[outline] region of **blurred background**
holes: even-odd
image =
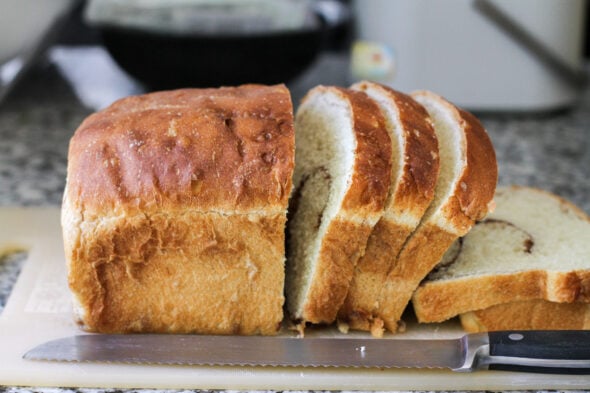
[[[314,83],[346,85],[359,79],[368,79],[384,83],[401,90],[430,89],[469,109],[477,111],[543,111],[567,108],[575,103],[586,85],[585,60],[589,54],[586,0],[199,0],[3,0],[0,5],[0,101],[32,67],[54,64],[85,104],[94,109],[103,107],[118,97],[147,91],[194,86],[202,87],[251,83],[288,83],[293,90],[295,101]]]
[[[295,106],[309,89],[319,84],[346,86],[362,78],[377,81],[406,92],[421,88],[431,90],[478,114],[494,143],[499,165],[499,183],[528,185],[547,189],[571,200],[590,213],[590,114],[588,6],[586,0],[89,0],[0,0],[0,205],[60,205],[66,175],[68,140],[85,117],[124,96],[162,89],[231,85],[243,83],[287,83]]]

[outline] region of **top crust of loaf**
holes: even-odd
[[[85,218],[149,212],[161,209],[188,209],[226,213],[249,213],[260,211],[269,214],[282,214],[286,208],[291,187],[294,151],[292,106],[289,93],[285,86],[244,85],[239,87],[227,87],[216,89],[186,89],[154,93],[121,99],[102,111],[88,117],[79,127],[70,142],[67,185],[65,197],[84,211]],[[99,162],[102,170],[95,170]]]
[[[436,223],[461,237],[472,227],[474,222],[483,218],[490,209],[490,203],[493,198],[497,182],[498,174],[495,152],[491,140],[479,120],[470,113],[459,108],[450,103],[443,98],[429,91],[417,91],[410,94],[421,103],[425,100],[441,107],[463,128],[465,136],[463,147],[466,161],[463,166],[460,176],[455,181],[450,197],[439,210],[442,214],[442,221]]]

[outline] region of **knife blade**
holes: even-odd
[[[23,357],[30,360],[185,365],[234,366],[362,367],[395,368],[399,367],[422,368],[445,368],[461,372],[479,369],[578,374],[590,374],[590,331],[508,331],[470,334],[454,339],[397,339],[353,338],[306,338],[288,337],[179,335],[137,334],[120,335],[96,334],[76,335],[46,342],[25,353]]]

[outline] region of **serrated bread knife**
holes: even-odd
[[[507,331],[499,332],[469,334],[457,339],[421,339],[325,338],[268,337],[250,336],[163,335],[145,334],[114,335],[96,334],[77,335],[47,342],[27,352],[23,358],[34,360],[152,364],[254,366],[345,367],[377,367],[446,368],[456,371],[471,371],[480,369],[579,374],[590,374],[590,331]]]

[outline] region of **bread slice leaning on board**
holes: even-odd
[[[346,323],[351,329],[370,330],[377,336],[382,333],[383,322],[374,315],[381,299],[381,289],[393,262],[410,233],[414,231],[425,211],[434,197],[434,190],[439,171],[439,159],[437,139],[429,116],[426,110],[409,96],[379,84],[368,82],[362,82],[351,86],[353,90],[363,91],[377,103],[386,120],[386,127],[392,140],[392,159],[391,184],[387,198],[384,214],[374,228],[369,238],[365,252],[358,262],[344,303],[338,313],[339,324]]]
[[[412,93],[412,97],[426,108],[433,122],[438,141],[440,161],[440,172],[436,186],[434,199],[423,216],[417,229],[410,235],[392,266],[383,285],[376,314],[384,323],[385,329],[395,332],[402,326],[401,317],[414,292],[424,278],[436,265],[447,250],[457,238],[466,234],[476,221],[484,218],[493,205],[492,201],[497,181],[497,166],[494,148],[485,130],[479,121],[471,114],[458,108],[436,94],[425,91]]]
[[[80,125],[70,142],[66,184],[62,209],[62,226],[69,281],[78,320],[87,330],[112,333],[142,332],[224,334],[276,334],[283,320],[284,286],[284,231],[294,163],[293,111],[289,92],[285,86],[248,85],[215,89],[189,89],[161,92],[125,98],[90,116]]]
[[[498,315],[502,309],[508,314],[513,314],[516,309],[523,310],[526,303],[515,303],[532,300],[545,300],[558,303],[590,302],[590,219],[587,214],[569,202],[549,192],[527,187],[512,186],[498,188],[495,198],[496,208],[485,220],[479,223],[450,249],[441,263],[420,286],[413,296],[414,309],[419,322],[440,322],[461,314],[476,311],[462,319],[480,319],[482,326],[490,325],[491,315]],[[556,308],[554,304],[534,303],[535,307],[514,320],[515,325],[530,317],[529,312],[539,313],[545,308]],[[560,313],[550,314],[547,318],[559,318]],[[508,328],[506,317],[501,325]],[[566,306],[563,312],[570,307],[583,306]]]
[[[460,320],[464,330],[468,332],[479,332],[509,330],[590,330],[590,304],[581,302],[567,303],[560,303],[543,300],[525,300],[500,304],[481,310],[467,312],[460,315]]]
[[[365,93],[337,87],[318,86],[309,91],[300,104],[295,117],[296,141],[296,161],[293,181],[294,189],[290,204],[287,234],[286,299],[290,317],[302,328],[307,323],[332,323],[346,296],[357,260],[364,252],[369,234],[382,215],[389,189],[392,160],[390,137],[386,130],[384,118],[377,106]]]

